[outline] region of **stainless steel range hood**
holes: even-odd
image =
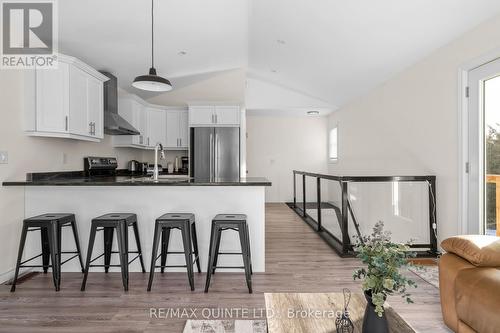
[[[104,83],[104,133],[110,135],[138,135],[141,133],[128,122],[118,114],[118,106],[117,83],[117,78],[110,73],[102,71],[100,72],[110,79]]]

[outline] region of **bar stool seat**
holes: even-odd
[[[205,288],[205,292],[208,292],[212,274],[215,274],[216,268],[233,268],[244,269],[248,289],[250,294],[252,291],[252,285],[251,276],[253,273],[251,260],[251,256],[249,236],[247,221],[247,216],[244,214],[217,214],[212,221],[211,235],[209,249],[209,259],[207,271],[207,275]],[[220,252],[221,233],[226,230],[230,230],[237,231],[239,236],[242,252],[240,253],[224,252]],[[243,259],[243,266],[217,266],[217,263],[219,255],[242,255]]]
[[[81,291],[85,291],[89,268],[92,267],[104,267],[107,274],[110,267],[120,267],[121,269],[123,287],[125,291],[128,291],[129,272],[128,268],[131,263],[139,258],[143,274],[146,272],[144,266],[140,241],[136,214],[132,213],[109,213],[92,219],[92,222],[83,281],[82,282]],[[104,253],[92,259],[92,254],[96,233],[103,230],[104,238]],[[128,227],[132,227],[134,232],[137,249],[136,251],[129,251],[128,238]],[[118,251],[112,251],[113,234],[115,230],[117,231]],[[120,265],[111,265],[111,254],[119,254]],[[104,256],[104,265],[96,265],[91,263]],[[131,261],[127,260],[130,253],[138,254]]]
[[[16,284],[20,268],[31,268],[42,267],[46,274],[50,266],[52,268],[54,284],[56,292],[60,290],[61,276],[61,266],[71,260],[77,257],[79,258],[81,268],[83,273],[83,262],[80,249],[78,233],[76,223],[75,215],[70,213],[48,213],[24,219],[15,273],[10,292],[14,292],[16,288]],[[40,231],[41,233],[42,253],[21,262],[26,240],[27,232]],[[71,227],[76,245],[76,251],[62,251],[61,242],[63,227]],[[42,256],[42,265],[25,265],[31,261]],[[62,262],[62,254],[72,254],[74,255]]]
[[[151,291],[152,284],[156,267],[161,269],[161,273],[164,273],[165,268],[172,267],[183,267],[187,268],[188,278],[191,290],[195,290],[194,283],[193,265],[197,264],[198,273],[201,273],[199,257],[195,218],[194,214],[188,213],[167,213],[156,219],[155,224],[155,230],[153,240],[153,247],[151,259],[151,263],[149,281],[147,291]],[[173,229],[178,229],[181,231],[183,244],[183,251],[168,251],[168,247],[170,238],[170,231]],[[167,257],[168,254],[184,254],[186,265],[166,265]],[[161,248],[160,255],[157,256],[160,239],[161,234]],[[161,257],[161,265],[157,267],[156,262]]]

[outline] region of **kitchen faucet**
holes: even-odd
[[[154,154],[155,154],[154,165],[153,177],[152,177],[155,182],[159,181],[158,180],[159,169],[158,168],[158,151],[160,154],[160,159],[165,159],[165,155],[162,144],[161,143],[157,143],[155,147]]]

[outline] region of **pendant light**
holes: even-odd
[[[137,76],[133,81],[132,86],[139,89],[148,91],[163,92],[172,90],[172,85],[169,80],[157,75],[156,69],[154,67],[154,9],[153,0],[151,0],[151,62],[152,62],[149,74]]]

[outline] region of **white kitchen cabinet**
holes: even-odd
[[[27,73],[26,81],[26,106],[25,111],[26,131],[27,135],[77,139],[91,141],[100,141],[103,137],[103,84],[108,78],[89,66],[75,58],[63,55],[58,55],[58,69],[37,69]]]
[[[171,149],[178,150],[183,149],[181,150],[187,149],[188,145],[188,113],[184,110],[166,110],[166,148]]]
[[[215,106],[215,121],[218,126],[222,125],[235,126],[240,126],[240,106]]]
[[[189,133],[188,116],[188,112],[186,111],[179,112],[180,143],[180,148],[182,148],[187,149],[189,144]]]
[[[240,127],[240,107],[235,105],[217,105],[203,106],[197,105],[189,107],[189,126],[192,127],[222,127],[226,126],[231,127]]]
[[[68,125],[69,119],[69,65],[65,63],[60,63],[57,69],[42,69],[28,73],[27,81],[31,92],[28,96],[27,104],[32,106],[26,114],[27,122],[30,118],[35,121],[29,126],[34,130],[46,133],[69,133]],[[36,103],[29,103],[34,101]]]
[[[148,127],[147,135],[147,146],[151,148],[155,147],[157,143],[161,143],[164,147],[166,144],[166,114],[165,110],[160,109],[153,107],[146,107]]]

